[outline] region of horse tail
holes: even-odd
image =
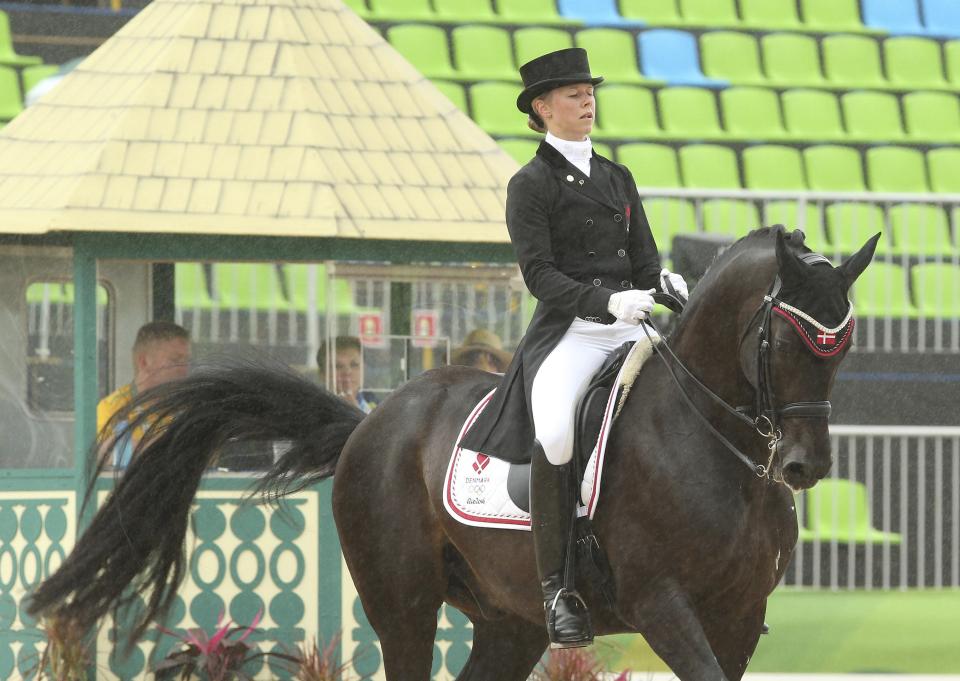
[[[268,443],[282,441],[288,449],[257,488],[280,496],[332,475],[345,443],[365,414],[285,366],[246,360],[235,360],[199,369],[183,380],[164,384],[139,395],[125,413],[131,431],[144,430],[130,464],[74,548],[58,569],[30,596],[29,613],[67,619],[88,630],[110,610],[130,605],[142,596],[146,607],[128,638],[132,642],[141,637],[151,621],[166,614],[187,569],[184,545],[190,514],[190,508],[204,474],[226,444],[238,441]],[[97,472],[104,470],[110,452],[102,451]],[[89,503],[94,490],[95,476],[83,504]],[[94,447],[105,450],[101,442]]]

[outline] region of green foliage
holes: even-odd
[[[86,681],[88,669],[92,662],[91,647],[84,640],[84,634],[75,621],[67,618],[54,617],[44,620],[42,627],[47,641],[47,645],[38,665],[38,681],[49,679],[53,681]]]
[[[182,645],[170,653],[153,668],[157,680],[168,680],[178,677],[185,681],[195,676],[206,681],[253,681],[243,668],[247,663],[266,654],[258,652],[246,641],[261,619],[262,611],[258,611],[252,623],[246,627],[231,627],[231,621],[222,624],[223,614],[219,615],[215,632],[209,636],[201,628],[192,628],[180,634],[159,626],[161,632],[179,639]]]

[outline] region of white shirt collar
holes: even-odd
[[[576,165],[578,161],[589,161],[592,155],[592,142],[589,137],[582,141],[570,141],[559,138],[548,131],[545,138],[546,142],[559,151],[567,160]]]

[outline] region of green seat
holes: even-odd
[[[785,126],[790,136],[800,140],[823,141],[843,140],[846,136],[843,126],[837,97],[831,92],[816,90],[798,89],[784,92],[781,97]]]
[[[490,0],[433,0],[433,7],[438,19],[460,23],[475,22],[473,21],[485,22],[500,21],[500,16],[493,11]]]
[[[769,84],[787,87],[822,87],[825,83],[822,70],[818,46],[813,37],[791,33],[777,33],[761,37],[761,49],[764,67]]]
[[[310,301],[310,286],[312,280],[315,293],[313,310],[322,312],[327,309],[327,286],[328,278],[325,265],[317,264],[284,264],[283,270],[291,305],[298,312],[307,312],[311,310]],[[334,302],[337,314],[352,314],[364,310],[355,304],[349,280],[342,278],[334,278]]]
[[[905,137],[899,104],[896,97],[887,93],[868,91],[855,91],[840,96],[849,141],[900,141]]]
[[[649,79],[645,78],[639,70],[636,43],[633,34],[628,31],[609,28],[591,28],[578,31],[575,37],[575,45],[588,51],[591,70],[604,76],[608,83],[648,83]]]
[[[947,79],[951,87],[955,89],[960,88],[960,40],[952,40],[944,44],[943,48]]]
[[[803,152],[807,180],[809,188],[814,191],[829,192],[862,192],[867,190],[864,180],[862,158],[855,148],[831,145],[820,145],[807,148]]]
[[[22,68],[21,74],[24,96],[38,83],[46,78],[54,75],[58,73],[60,69],[59,65],[51,64],[40,64]]]
[[[741,17],[741,21],[744,26],[753,29],[801,30],[802,26],[799,19],[796,0],[739,0]]]
[[[884,88],[889,85],[882,72],[879,46],[877,40],[869,36],[847,35],[829,35],[822,41],[824,72],[827,80],[835,86],[847,88]]]
[[[617,161],[628,167],[632,174],[637,187],[675,188],[681,186],[678,162],[676,152],[672,147],[656,144],[634,143],[621,145],[618,149]]]
[[[13,68],[5,66],[0,66],[0,120],[9,121],[18,115],[23,109],[22,101],[17,74]]]
[[[432,81],[433,86],[445,96],[459,109],[469,115],[469,109],[465,89],[462,84],[441,80]]]
[[[635,86],[624,86],[610,85],[599,89],[597,95],[597,125],[592,136],[598,139],[609,138],[656,138],[662,136],[657,120],[657,113],[652,92],[649,89]]]
[[[578,25],[583,22],[560,16],[555,0],[494,0],[498,16],[503,21],[515,24],[533,24],[538,25],[555,24]],[[518,55],[517,59],[520,64],[524,63]]]
[[[402,24],[388,28],[387,37],[391,45],[420,72],[429,78],[454,79],[459,77],[450,60],[447,36],[443,29],[437,26],[418,24]]]
[[[266,311],[273,310],[286,310],[289,306],[283,296],[275,265],[271,263],[215,263],[212,268],[217,297],[222,307],[234,309],[245,309]]]
[[[455,66],[461,76],[475,80],[498,80],[515,81],[518,77],[517,71],[513,58],[513,48],[508,31],[502,28],[491,26],[468,25],[455,28],[451,35]]]
[[[203,265],[199,263],[187,262],[176,262],[174,269],[175,291],[175,306],[180,309],[210,309],[214,307],[214,302],[210,296]]]
[[[704,230],[711,233],[727,235],[736,238],[744,237],[751,231],[760,227],[761,223],[757,207],[752,201],[733,199],[710,199],[702,202],[701,206],[703,225]]]
[[[953,318],[960,317],[960,267],[951,263],[924,263],[911,267],[911,273],[913,296],[920,314],[926,317]]]
[[[366,4],[366,0],[344,0],[344,4],[362,18],[366,18],[370,15],[370,11]]]
[[[905,147],[887,146],[871,148],[866,153],[866,161],[868,184],[871,191],[885,192],[929,193],[924,156],[921,151]]]
[[[805,233],[805,244],[813,250],[821,252],[829,250],[824,228],[822,211],[818,205],[809,202],[805,202],[802,209],[800,202],[792,200],[765,201],[762,207],[763,215],[763,224],[767,226],[781,224],[790,229],[799,229]]]
[[[524,165],[532,159],[535,155],[539,144],[536,140],[524,139],[501,139],[497,141],[498,145],[520,164]]]
[[[802,158],[799,150],[790,147],[775,145],[760,145],[745,149],[742,156],[743,160],[745,187],[754,190],[779,190],[802,191],[807,190]]]
[[[592,147],[595,153],[608,159],[613,159],[614,155],[613,148],[607,143],[592,141]]]
[[[627,20],[639,20],[654,26],[675,26],[683,23],[678,11],[676,0],[620,0],[620,13]]]
[[[679,152],[680,168],[684,186],[692,188],[725,189],[742,189],[736,155],[730,147],[710,144],[693,144],[682,147]]]
[[[371,19],[382,21],[389,20],[412,21],[422,21],[431,22],[435,20],[435,16],[429,0],[368,0],[369,6],[369,15]]]
[[[516,100],[521,89],[519,85],[497,82],[488,82],[475,84],[470,89],[470,96],[472,107],[472,116],[475,122],[489,134],[499,136],[530,137],[538,135],[527,127],[527,118],[516,109]]]
[[[643,207],[659,250],[663,252],[671,252],[673,237],[679,234],[692,233],[697,231],[696,215],[694,207],[690,201],[670,198],[643,199]]]
[[[16,52],[13,45],[12,35],[9,23],[9,18],[6,12],[0,11],[0,64],[19,67],[34,65],[42,63],[41,57],[21,55]]]
[[[517,64],[522,65],[542,55],[555,51],[573,46],[573,39],[569,32],[556,28],[547,28],[539,26],[532,26],[518,29],[513,33],[514,46]]]
[[[888,215],[894,252],[900,254],[927,256],[952,256],[956,251],[950,239],[950,230],[947,216],[943,208],[935,205],[910,203],[895,205],[889,209]]]
[[[943,193],[955,193],[960,194],[960,149],[953,147],[947,147],[930,150],[927,154],[928,169],[931,188],[934,192]]]
[[[766,84],[766,78],[761,70],[759,48],[756,38],[750,34],[730,31],[714,31],[703,34],[700,39],[700,49],[704,75],[709,77],[728,81],[733,84]]]
[[[883,234],[877,245],[876,252],[879,255],[889,254],[890,250],[883,212],[879,205],[855,202],[844,202],[828,205],[826,209],[826,224],[833,253],[846,255],[854,253],[870,238],[879,232]]]
[[[912,92],[903,97],[903,104],[906,121],[907,134],[910,139],[921,141],[944,142],[960,142],[960,104],[956,94],[933,92]]]
[[[692,87],[668,87],[660,90],[658,94],[660,112],[666,134],[673,137],[685,139],[718,139],[724,136],[720,126],[714,91],[709,89]]]
[[[859,0],[800,0],[801,15],[806,29],[825,32],[860,31],[865,30],[859,11]]]
[[[27,287],[25,296],[27,304],[42,304],[45,302],[49,304],[61,304],[66,302],[63,283],[61,282],[32,282]]]
[[[684,22],[688,25],[719,27],[730,27],[739,25],[740,21],[735,0],[678,0],[679,12]]]
[[[916,317],[919,313],[910,298],[907,276],[904,268],[897,264],[874,260],[857,279],[852,288],[852,298],[857,316],[876,317]]]
[[[935,40],[910,36],[899,36],[886,39],[883,46],[887,77],[890,85],[908,90],[921,89],[939,89],[948,87],[944,74],[940,45]]]
[[[898,534],[875,529],[872,524],[870,507],[866,487],[858,482],[842,479],[823,479],[805,493],[807,526],[800,528],[799,540],[807,542],[812,541],[828,542],[833,541],[851,544],[899,544],[902,537]]]
[[[736,87],[723,90],[719,93],[725,128],[728,136],[748,140],[779,140],[788,137],[784,127],[779,98],[773,90],[763,88]]]
[[[96,301],[98,306],[106,306],[109,302],[109,294],[107,290],[102,284],[98,284],[96,291]],[[74,284],[71,282],[65,282],[63,285],[63,302],[66,304],[73,304],[75,299],[74,294]]]

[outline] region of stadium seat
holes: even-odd
[[[21,71],[21,76],[24,96],[38,83],[46,78],[54,75],[58,73],[60,69],[58,65],[54,64],[40,64],[24,67]]]
[[[954,248],[951,242],[947,215],[942,207],[928,204],[909,203],[896,205],[890,208],[888,214],[894,253],[921,256],[944,256],[949,257],[954,254]]]
[[[862,483],[844,479],[827,478],[820,481],[817,485],[806,491],[805,501],[807,518],[805,527],[801,527],[799,539],[803,541],[840,542],[850,544],[880,544],[884,543],[897,544],[901,543],[901,535],[894,533],[877,530],[872,526],[871,513],[866,487]]]
[[[954,0],[922,0],[922,12],[926,31],[932,35],[951,37],[960,37],[960,5]]]
[[[598,139],[609,138],[632,138],[636,139],[661,137],[662,133],[658,124],[657,113],[652,92],[648,88],[612,85],[602,87],[597,94],[597,125],[592,136]]]
[[[500,80],[517,81],[519,77],[513,57],[513,51],[510,35],[507,30],[494,26],[466,25],[454,28],[451,34],[455,66],[461,76],[475,80]]]
[[[328,279],[326,267],[320,264],[285,264],[283,268],[291,305],[297,311],[305,312],[310,310],[309,290],[311,278],[315,283],[315,292],[314,309],[318,311],[325,311],[327,306],[327,285]],[[350,281],[342,277],[334,278],[334,300],[337,314],[349,314],[362,311],[354,302]]]
[[[884,31],[893,34],[923,34],[925,30],[920,21],[918,0],[861,0],[862,6],[863,22],[867,27]]]
[[[665,145],[640,143],[622,144],[617,151],[617,160],[628,167],[632,174],[637,187],[676,188],[681,186],[677,155],[673,148]]]
[[[706,139],[717,139],[724,136],[720,126],[715,97],[712,90],[692,87],[670,87],[661,89],[658,93],[660,112],[664,130],[667,135],[683,139],[701,140]]]
[[[438,26],[423,24],[408,23],[394,26],[387,30],[387,39],[393,47],[419,71],[429,78],[452,79],[460,78],[460,74],[456,72],[450,60],[447,36],[444,30]]]
[[[799,150],[790,147],[775,145],[759,145],[743,150],[744,185],[747,189],[760,190],[776,190],[803,191],[807,190],[802,158]]]
[[[729,82],[706,78],[701,71],[696,42],[692,34],[682,31],[667,29],[656,29],[641,32],[638,38],[640,61],[644,75],[649,78],[662,80],[674,85],[691,85],[705,87],[726,87]]]
[[[592,147],[595,154],[599,155],[612,160],[614,157],[613,148],[608,144],[596,141],[592,141]]]
[[[741,21],[744,27],[754,29],[802,30],[802,26],[799,19],[796,0],[740,0]]]
[[[536,140],[524,139],[501,139],[497,141],[499,146],[520,164],[524,165],[535,156],[539,144]]]
[[[794,87],[821,87],[825,85],[817,43],[812,37],[789,33],[777,33],[761,37],[761,48],[765,73],[770,84],[774,85]]]
[[[920,314],[926,317],[953,318],[960,317],[960,267],[952,263],[923,263],[911,267],[911,274],[913,297]]]
[[[945,147],[931,150],[927,152],[927,159],[931,189],[935,192],[942,193],[953,193],[960,194],[960,148],[952,147]]]
[[[865,157],[867,170],[868,184],[871,191],[884,192],[925,193],[929,191],[923,152],[912,148],[893,146],[884,146],[868,149]]]
[[[729,147],[711,144],[693,144],[682,147],[679,152],[681,174],[684,186],[692,188],[725,189],[740,189],[742,186],[735,152]]]
[[[559,16],[555,0],[494,0],[498,15],[502,21],[517,24],[547,25],[554,24],[579,25],[580,21]]]
[[[740,23],[735,0],[678,0],[679,11],[684,23],[688,25],[718,27],[734,27]]]
[[[697,226],[695,209],[691,202],[683,199],[661,198],[653,198],[643,200],[643,207],[660,252],[671,252],[673,237],[678,234],[697,232]]]
[[[839,103],[834,93],[816,90],[799,89],[784,92],[781,97],[785,126],[790,136],[797,139],[830,141],[844,139],[846,134],[842,125]]]
[[[939,43],[931,39],[907,36],[885,39],[883,46],[887,77],[891,86],[909,90],[918,89],[942,89],[948,87],[943,70],[941,50]]]
[[[175,295],[175,307],[182,309],[210,309],[214,307],[214,303],[210,295],[204,272],[203,265],[199,263],[183,262],[177,262],[174,267]]]
[[[432,81],[433,86],[435,87],[443,94],[458,108],[469,115],[469,111],[467,98],[464,86],[458,83],[440,80]]]
[[[223,307],[234,309],[267,310],[282,310],[288,307],[287,301],[283,297],[275,265],[271,263],[214,263],[213,268],[214,284],[218,299]]]
[[[859,0],[800,0],[801,14],[806,29],[827,32],[839,32],[846,31],[855,32],[864,30],[859,10]]]
[[[844,202],[829,204],[825,209],[826,223],[833,254],[853,254],[870,238],[879,233],[883,233],[876,247],[877,255],[887,255],[890,251],[889,239],[885,226],[883,211],[879,205],[859,202]]]
[[[368,0],[370,19],[381,21],[420,21],[429,22],[436,19],[429,0]]]
[[[370,11],[366,4],[366,0],[344,0],[344,4],[362,18],[366,18],[370,15]]]
[[[790,229],[799,229],[804,232],[806,245],[815,251],[822,252],[829,249],[825,235],[822,212],[819,205],[807,202],[801,207],[800,202],[792,200],[777,200],[775,201],[765,201],[762,207],[763,219],[762,224],[766,226],[781,224]]]
[[[946,142],[960,142],[960,101],[955,93],[921,92],[908,93],[903,99],[907,132],[910,139],[921,141]]]
[[[608,28],[593,28],[577,31],[574,44],[587,50],[592,72],[601,75],[610,83],[639,83],[647,80],[640,72],[637,62],[636,47],[632,33],[624,30]]]
[[[542,55],[555,51],[573,46],[573,38],[567,31],[557,28],[548,28],[540,26],[532,26],[518,29],[513,33],[514,48],[517,64],[522,65]]]
[[[530,137],[538,135],[527,127],[526,118],[516,110],[516,100],[519,93],[518,85],[498,82],[487,82],[473,85],[470,89],[472,116],[475,122],[489,134],[499,136]]]
[[[500,17],[494,13],[490,0],[432,0],[435,13],[438,19],[460,23],[498,21]]]
[[[712,31],[701,36],[700,43],[704,74],[711,78],[729,81],[733,84],[766,84],[766,78],[761,69],[758,42],[751,34],[729,31]]]
[[[830,192],[862,192],[866,190],[863,174],[862,160],[858,151],[851,147],[831,145],[819,145],[806,148],[803,152],[807,181],[811,191]]]
[[[647,24],[661,26],[673,26],[682,24],[675,0],[620,0],[620,12],[625,19],[643,22]]]
[[[5,65],[19,67],[34,65],[42,63],[42,58],[35,56],[27,56],[16,53],[13,44],[8,15],[4,11],[0,10],[0,64]]]
[[[905,137],[899,104],[895,96],[887,93],[868,91],[856,91],[842,95],[841,101],[848,141],[901,141]]]
[[[852,288],[852,298],[857,316],[866,317],[916,317],[918,312],[910,299],[908,280],[904,268],[897,264],[874,260],[857,279]]]
[[[783,122],[779,98],[773,90],[763,88],[735,87],[726,89],[720,92],[724,126],[728,137],[747,140],[773,141],[787,137]]]
[[[17,74],[13,68],[6,66],[0,66],[0,121],[9,121],[19,114],[23,109],[21,96]]]
[[[752,201],[733,199],[710,199],[702,202],[701,209],[704,230],[712,233],[728,235],[738,238],[745,236],[748,232],[762,226],[757,207]]]
[[[617,25],[638,24],[638,22],[625,19],[618,11],[616,0],[558,0],[558,7],[561,16],[581,21],[587,25]]]
[[[848,88],[885,88],[888,84],[882,72],[879,46],[877,40],[869,36],[855,35],[830,35],[823,39],[822,45],[824,61],[824,70],[827,80],[835,86]]]

